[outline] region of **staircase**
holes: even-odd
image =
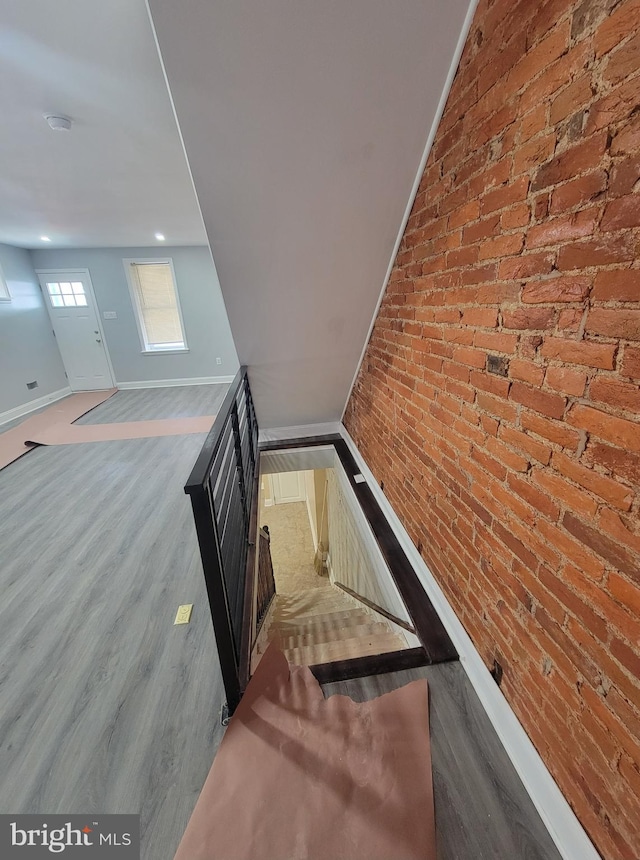
[[[325,580],[322,587],[308,589],[295,594],[277,594],[272,611],[266,621],[255,648],[254,659],[256,664],[270,642],[275,642],[285,655],[290,663],[298,665],[312,665],[401,650],[409,647],[402,633],[394,631],[389,622]]]

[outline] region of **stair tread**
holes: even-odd
[[[284,650],[285,655],[290,662],[299,665],[309,665],[393,651],[404,650],[406,646],[395,633],[386,633],[369,637],[355,638]]]
[[[276,627],[283,650],[303,646],[348,639],[360,639],[364,637],[376,635],[386,635],[392,632],[386,624],[379,622],[374,622],[367,624],[356,624],[343,627],[301,632],[285,631]]]

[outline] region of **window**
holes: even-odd
[[[11,296],[9,292],[8,286],[5,279],[1,267],[0,269],[0,301],[11,301]]]
[[[87,301],[84,286],[81,282],[46,282],[49,299],[52,306],[56,308],[63,307],[87,307]]]
[[[187,347],[182,318],[171,260],[124,260],[138,326],[144,352],[186,351]]]

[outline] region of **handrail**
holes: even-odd
[[[231,385],[184,488],[191,501],[214,629],[229,712],[233,713],[248,681],[250,652],[253,633],[255,586],[254,568],[256,559],[251,543],[256,540],[253,522],[257,518],[258,444],[258,428],[246,368],[242,366]]]
[[[220,446],[227,419],[243,379],[247,377],[247,366],[242,366],[238,371],[226,394],[210,430],[205,440],[184,488],[185,493],[190,494],[198,489],[203,485],[214,458]]]

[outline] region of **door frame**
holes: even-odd
[[[44,275],[54,276],[63,275],[67,275],[75,273],[80,274],[86,279],[86,285],[90,294],[104,350],[111,379],[111,386],[115,388],[117,386],[115,374],[109,352],[107,341],[105,337],[102,321],[100,309],[98,305],[93,286],[89,269],[85,267],[76,267],[68,268],[38,268],[34,270],[37,276]],[[53,328],[53,318],[51,314],[51,303],[40,282],[40,278],[38,276],[38,282],[48,314],[50,322]],[[64,362],[60,349],[58,350],[64,367]],[[54,331],[54,336],[57,344],[57,338]],[[65,375],[67,370],[65,366]]]

